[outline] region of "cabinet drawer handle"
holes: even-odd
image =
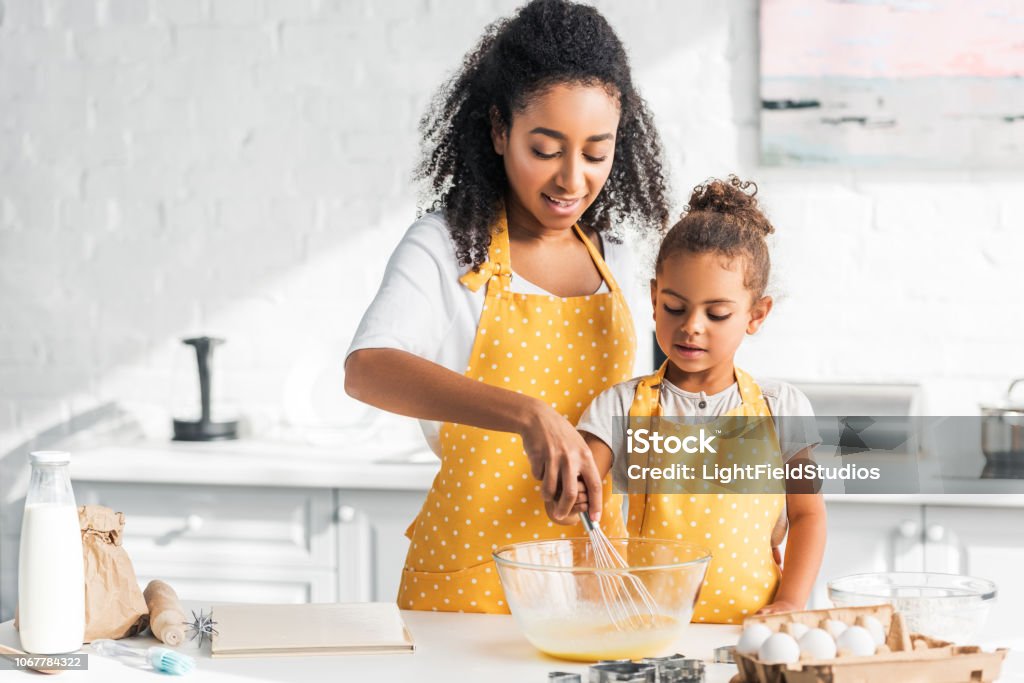
[[[918,523],[912,520],[905,520],[898,525],[897,532],[899,536],[905,539],[911,539],[919,536],[920,531]]]
[[[184,523],[181,527],[167,532],[155,539],[156,546],[166,546],[187,533],[200,531],[204,523],[203,518],[199,515],[195,514],[191,514],[185,517]]]
[[[356,510],[353,506],[347,505],[342,505],[338,507],[336,515],[339,522],[344,523],[350,523],[354,521],[356,517]]]
[[[935,543],[943,541],[946,535],[946,531],[944,527],[938,524],[928,525],[926,532],[926,537],[928,541]]]

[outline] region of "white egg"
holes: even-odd
[[[799,622],[790,622],[784,626],[784,631],[788,633],[798,641],[810,630],[807,625]]]
[[[857,625],[861,626],[868,630],[874,639],[876,646],[884,644],[886,639],[885,631],[880,621],[876,618],[870,615],[863,615],[857,618]]]
[[[736,646],[736,651],[742,654],[749,655],[755,655],[759,650],[761,646],[773,633],[765,624],[755,623],[748,626],[744,629]]]
[[[800,649],[795,639],[787,633],[775,633],[765,640],[758,652],[758,658],[762,663],[769,664],[793,663],[799,660]]]
[[[875,639],[866,628],[859,626],[853,626],[848,628],[837,638],[836,643],[837,647],[842,650],[847,650],[854,656],[870,656],[875,654],[876,650],[876,646]]]
[[[815,660],[830,659],[835,658],[837,652],[836,643],[830,634],[824,630],[819,628],[814,628],[807,631],[799,640],[799,646],[801,654],[805,654]]]
[[[837,639],[848,627],[847,623],[834,619],[823,619],[820,625],[821,628],[829,633],[832,637]]]

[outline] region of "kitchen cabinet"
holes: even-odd
[[[217,602],[253,602],[278,604],[333,601],[337,573],[332,569],[297,571],[291,568],[249,566],[242,564],[204,565],[194,564],[156,564],[145,560],[134,562],[139,585],[144,587],[151,579],[160,579],[169,582],[178,594],[208,605]]]
[[[104,505],[126,513],[124,543],[141,585],[156,577],[168,581],[183,598],[207,603],[224,601],[280,603],[391,600],[396,596],[408,542],[403,533],[422,505],[423,490],[341,489],[80,481],[75,483],[77,503]],[[16,599],[17,540],[22,504],[9,506],[7,543],[1,560],[3,616],[11,616]]]
[[[1005,638],[1024,637],[1024,626],[1021,622],[1019,609],[1024,603],[1024,583],[1021,579],[1021,569],[1024,565],[1024,509],[978,508],[928,505],[924,507],[924,527],[926,567],[928,571],[965,574],[993,580],[997,587],[997,599],[989,615],[983,636]]]
[[[414,491],[366,490],[341,489],[336,491],[339,560],[338,583],[338,601],[391,600],[396,598],[401,577],[401,572],[408,546],[408,540],[404,535],[406,529],[419,511],[425,493]]]
[[[294,566],[298,568],[331,566],[335,552],[335,539],[331,533],[332,491],[325,489],[282,489],[267,487],[194,486],[167,484],[134,484],[83,482],[75,485],[79,505],[100,504],[126,513],[124,544],[133,559],[170,563],[184,561],[205,564],[217,564],[237,562],[254,565]]]
[[[141,583],[157,577],[170,581],[184,597],[198,602],[235,601],[276,602],[394,600],[408,543],[403,532],[417,514],[438,463],[410,464],[369,462],[340,458],[335,452],[265,443],[227,443],[221,444],[136,444],[78,452],[73,465],[74,489],[80,503],[102,503],[127,513],[125,543]],[[829,534],[823,566],[811,597],[811,607],[828,607],[827,580],[848,574],[878,571],[922,571],[966,572],[995,580],[1000,594],[988,626],[1002,629],[1007,615],[1024,602],[1024,592],[1014,570],[1024,562],[1024,496],[827,496]],[[0,502],[0,620],[12,617],[16,600],[17,552],[24,499],[11,497]]]
[[[827,590],[827,580],[851,574],[890,571],[920,571],[924,570],[923,513],[921,506],[907,505],[832,501],[827,502],[828,530],[825,553],[818,580],[813,590],[809,606],[814,609],[830,607]]]
[[[135,484],[86,482],[75,484],[79,504],[100,504],[126,513],[124,546],[142,583],[153,577],[168,581],[183,596],[202,601],[285,602],[319,602],[336,600],[337,541],[332,521],[333,493],[327,489],[281,489],[269,487],[189,486],[169,484]]]
[[[855,573],[895,571],[918,571],[965,574],[993,580],[997,586],[997,598],[981,635],[981,639],[1024,637],[1024,629],[1019,618],[1019,606],[1024,604],[1024,583],[1020,579],[1020,567],[1024,566],[1024,509],[1008,507],[988,507],[863,503],[830,500],[828,504],[828,540],[821,571],[812,593],[810,608],[831,607],[827,591],[827,580]]]

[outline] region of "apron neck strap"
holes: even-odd
[[[668,364],[667,359],[657,371],[641,378],[635,390],[634,398],[629,411],[629,417],[655,417],[661,415],[660,402],[660,389]]]
[[[661,412],[660,401],[660,389],[666,373],[669,361],[667,359],[656,372],[643,377],[637,385],[629,413],[629,417],[647,417],[660,416]],[[748,373],[734,366],[734,373],[742,403],[753,405],[766,402],[759,386]]]
[[[734,371],[741,399],[744,404],[753,405],[763,404],[767,405],[766,401],[759,386],[753,378],[746,372],[738,368],[734,367]]]
[[[614,292],[619,290],[619,286],[610,269],[598,249],[587,236],[577,222],[573,227],[578,236],[585,246],[599,272],[606,283],[610,292]]]
[[[492,233],[487,260],[477,268],[469,271],[460,278],[460,282],[475,292],[486,283],[493,282],[501,287],[501,291],[511,291],[512,270],[510,256],[510,247],[506,212],[502,206]],[[573,225],[573,229],[585,246],[595,265],[610,291],[618,291],[618,284],[596,246],[590,241],[578,223]],[[498,277],[497,281],[492,279]]]

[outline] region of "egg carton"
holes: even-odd
[[[801,623],[813,628],[818,626],[822,619],[834,619],[853,624],[860,616],[872,616],[880,621],[887,634],[885,644],[890,651],[868,656],[849,656],[825,660],[803,660],[790,664],[765,664],[753,656],[734,653],[739,673],[730,683],[864,683],[870,681],[914,681],[920,683],[960,683],[964,681],[990,682],[997,679],[1008,650],[1002,648],[992,652],[984,652],[979,646],[962,646],[907,631],[902,615],[889,604],[871,606],[837,608],[751,616],[745,619],[744,626],[760,622],[776,633],[789,623]]]

